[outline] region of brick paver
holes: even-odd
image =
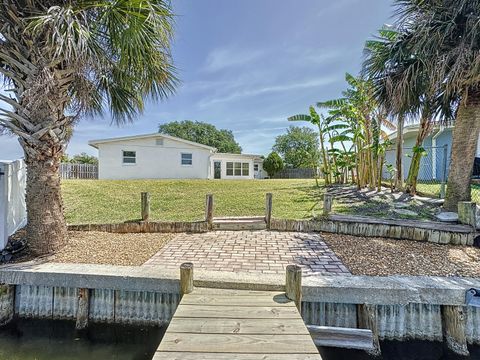
[[[305,275],[322,275],[351,274],[335,254],[324,242],[319,234],[291,232],[259,231],[218,231],[201,234],[179,234],[143,265],[161,265],[167,267],[177,267],[184,262],[193,262],[196,267],[210,270],[244,272],[279,273],[284,273],[287,265],[295,263],[302,267]]]

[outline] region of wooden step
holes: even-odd
[[[216,230],[262,230],[266,229],[266,223],[264,217],[224,217],[220,218],[213,218],[213,229]]]

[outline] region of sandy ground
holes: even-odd
[[[344,235],[321,233],[324,240],[354,275],[386,276],[391,275],[412,275],[480,277],[480,249],[472,247],[445,245],[404,240],[394,240],[378,238],[367,238]]]
[[[156,253],[169,241],[173,238],[174,234],[145,233],[131,234],[123,234],[100,232],[69,232],[69,242],[65,247],[54,255],[48,258],[48,261],[67,263],[79,263],[102,264],[137,266],[141,265]]]

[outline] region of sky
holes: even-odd
[[[308,107],[320,101],[338,98],[346,86],[344,73],[358,74],[361,67],[364,43],[384,24],[391,23],[392,0],[172,0],[176,18],[176,33],[172,50],[181,83],[175,95],[162,102],[148,103],[144,112],[133,123],[120,127],[112,125],[109,114],[91,119],[82,119],[77,125],[67,150],[69,155],[85,152],[96,156],[98,151],[87,144],[89,140],[158,132],[158,125],[172,121],[193,120],[211,123],[219,128],[232,130],[244,153],[269,154],[276,138],[292,124],[287,121],[288,116],[308,112]],[[0,136],[0,159],[16,159],[24,155],[14,136]]]

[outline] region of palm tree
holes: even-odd
[[[25,154],[25,160],[28,167],[26,197],[28,218],[27,237],[31,250],[37,254],[45,254],[56,250],[66,242],[66,229],[58,170],[60,162],[76,122],[83,115],[101,114],[104,110],[109,109],[114,123],[119,124],[133,119],[144,108],[144,98],[161,99],[174,92],[176,81],[170,53],[170,47],[173,31],[173,15],[168,2],[161,0],[144,1],[128,0],[113,1],[109,0],[92,1],[88,0],[65,1],[51,0],[11,0],[0,3],[0,76],[3,80],[5,92],[0,93],[0,128],[17,136]]]
[[[477,141],[480,131],[480,21],[480,0],[395,0],[397,20],[396,26],[401,32],[401,44],[404,49],[409,49],[406,53],[420,60],[421,64],[417,69],[416,74],[420,75],[420,79],[427,79],[429,93],[442,99],[443,108],[449,107],[451,112],[456,114],[446,198],[444,206],[447,210],[455,210],[459,201],[470,200],[471,196],[470,183]],[[415,93],[415,76],[411,76],[403,88],[409,92]]]

